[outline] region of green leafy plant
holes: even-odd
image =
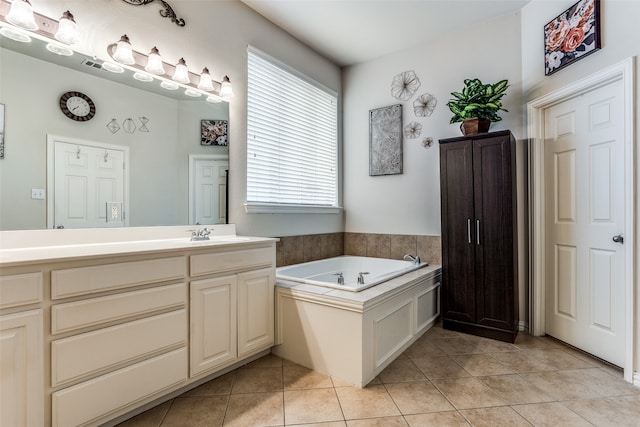
[[[497,115],[498,111],[508,111],[503,108],[500,100],[505,94],[506,89],[509,87],[507,80],[502,80],[494,84],[484,84],[478,79],[464,79],[465,86],[461,92],[452,92],[451,94],[454,98],[450,100],[447,104],[454,116],[451,118],[450,123],[462,122],[467,119],[473,118],[486,119],[492,122],[496,122],[503,119]]]

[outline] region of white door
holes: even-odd
[[[190,174],[192,178],[191,198],[192,214],[191,222],[197,224],[215,224],[226,223],[226,193],[228,164],[228,160],[218,159],[203,158],[194,158],[190,165],[191,170]]]
[[[624,97],[622,80],[618,80],[545,109],[545,140],[544,145],[546,224],[545,233],[546,333],[619,366],[624,366],[625,354],[625,253],[622,240],[625,222],[624,177]]]
[[[125,157],[125,151],[85,144],[55,141],[54,146],[54,169],[53,180],[54,215],[53,222],[54,227],[75,228],[104,227],[115,227],[125,225],[125,207],[124,203],[125,187],[124,171]]]

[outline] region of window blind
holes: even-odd
[[[299,205],[337,207],[337,96],[324,89],[269,59],[253,49],[248,49],[247,130],[247,204]]]

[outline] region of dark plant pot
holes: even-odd
[[[471,118],[463,121],[460,126],[463,135],[474,135],[480,133],[488,133],[491,123],[491,121],[487,119]]]

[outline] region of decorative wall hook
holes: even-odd
[[[183,27],[187,24],[182,18],[178,18],[176,14],[170,5],[166,1],[162,0],[158,0],[164,8],[159,11],[160,15],[165,18],[168,18],[177,25]],[[155,1],[153,0],[121,0],[128,4],[136,6],[146,5]]]

